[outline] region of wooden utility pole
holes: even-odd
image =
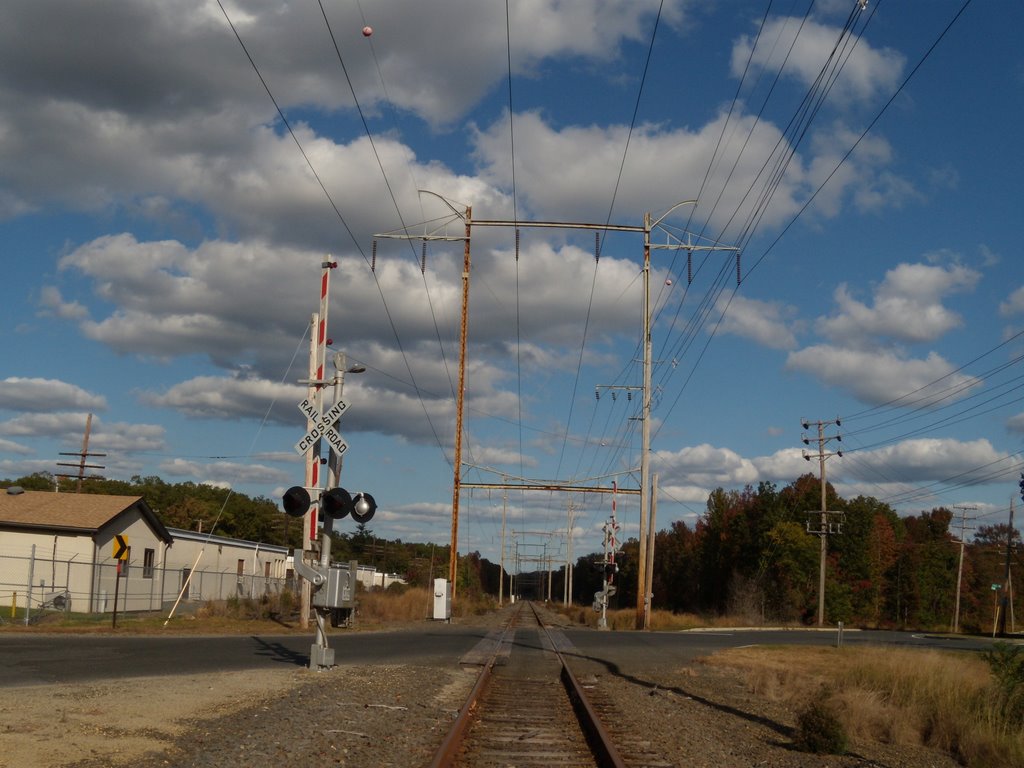
[[[453,602],[455,597],[459,500],[461,487],[470,485],[461,481],[462,460],[461,455],[465,380],[465,365],[469,288],[471,236],[472,226],[498,227],[521,228],[578,229],[602,232],[641,232],[644,237],[643,278],[643,325],[644,377],[642,415],[640,543],[640,567],[638,571],[637,610],[637,629],[644,628],[648,602],[643,565],[646,555],[646,534],[650,521],[649,457],[650,447],[651,371],[650,255],[651,249],[698,251],[731,251],[737,255],[737,280],[739,276],[739,249],[735,247],[693,243],[689,234],[685,242],[666,229],[667,242],[661,245],[651,244],[651,231],[682,205],[694,205],[696,201],[678,202],[653,222],[650,213],[645,213],[643,226],[573,222],[488,220],[472,221],[472,207],[467,205],[462,212],[439,194],[421,190],[438,198],[464,223],[465,236],[457,237],[438,233],[438,229],[418,235],[409,234],[408,229],[387,233],[379,233],[374,237],[411,240],[464,240],[464,265],[462,279],[462,318],[460,340],[459,388],[456,394],[457,404],[449,577]]]
[[[841,435],[826,436],[823,432],[827,425],[842,426],[839,418],[832,421],[816,421],[818,435],[816,440],[818,447],[817,454],[802,453],[808,462],[815,454],[819,461],[820,481],[820,528],[814,531],[809,521],[807,525],[808,532],[817,533],[820,537],[820,555],[817,626],[824,626],[825,612],[825,595],[828,533],[833,532],[828,516],[837,512],[828,511],[826,502],[827,488],[825,460],[834,455],[842,457],[842,451],[830,452],[825,451],[826,443],[832,440],[841,441]],[[809,445],[812,439],[804,436],[802,440],[805,445]],[[806,430],[810,427],[810,422],[804,421],[801,426]],[[836,526],[835,533],[841,532],[841,524]]]
[[[649,467],[650,423],[652,369],[652,350],[650,296],[650,243],[651,217],[648,211],[644,215],[643,248],[643,316],[642,321],[643,373],[641,421],[642,441],[640,476],[640,515],[638,541],[638,577],[635,626],[638,630],[647,628],[649,607],[647,578],[647,533],[650,509]]]
[[[959,633],[959,625],[960,603],[966,532],[966,515],[967,511],[973,511],[979,509],[975,506],[955,506],[953,507],[961,512],[961,520],[959,544],[960,546],[955,605],[952,627],[952,633]]]
[[[1011,496],[1009,514],[1009,522],[1007,536],[1004,581],[1002,586],[1001,609],[999,620],[999,633],[1000,637],[1006,637],[1006,630],[1007,616],[1009,612],[1009,605],[1011,562],[1013,542],[1013,538],[1014,500]]]
[[[570,499],[567,506],[566,552],[566,558],[565,577],[563,581],[563,605],[568,606],[572,603],[572,583],[573,561],[573,533],[575,513],[574,502]]]
[[[656,525],[658,477],[656,472],[652,477],[652,481],[650,501],[650,524],[648,528],[648,544],[645,565],[646,575],[645,579],[648,591],[647,608],[644,615],[643,629],[648,630],[650,626],[650,615],[653,603],[653,576],[656,533]]]
[[[75,463],[63,462],[57,462],[57,466],[77,467],[77,474],[58,473],[57,478],[77,478],[76,487],[76,493],[81,493],[83,480],[88,479],[105,479],[98,475],[85,476],[85,469],[104,469],[105,466],[85,463],[89,457],[106,457],[105,453],[88,452],[93,414],[89,413],[87,417],[81,452],[62,452],[58,455],[67,456],[79,456],[79,461]]]
[[[506,522],[508,495],[508,490],[504,488],[503,495],[502,522],[500,544],[499,594],[499,609],[503,604],[505,564],[505,544]]]
[[[455,442],[453,494],[451,530],[451,543],[449,569],[450,594],[453,602],[456,594],[458,523],[462,461],[463,420],[465,387],[466,353],[468,329],[468,310],[470,279],[471,247],[471,228],[472,206],[467,206],[463,217],[465,226],[460,337],[460,347]]]

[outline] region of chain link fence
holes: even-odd
[[[85,613],[113,612],[116,593],[118,611],[161,611],[172,605],[184,588],[183,601],[200,602],[240,598],[258,599],[295,588],[292,579],[205,568],[168,568],[115,562],[91,563],[74,556],[69,559],[33,554],[27,556],[0,553],[0,617],[11,618],[17,609],[26,610],[25,623],[34,611],[57,610]]]

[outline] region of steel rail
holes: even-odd
[[[541,619],[534,605],[530,604],[539,625],[547,636],[561,667],[561,680],[567,691],[578,719],[600,768],[626,768],[626,764],[588,698],[582,686],[572,672],[564,657],[555,645],[547,627]]]
[[[571,670],[534,605],[531,601],[529,606],[560,667],[560,681],[566,690],[574,713],[580,725],[598,768],[626,768],[626,764],[581,685]],[[492,672],[505,639],[515,625],[524,604],[520,602],[505,626],[499,639],[465,702],[430,764],[430,768],[449,768],[455,764],[464,740],[477,713],[492,677]]]
[[[478,703],[486,691],[491,679],[493,669],[505,638],[514,625],[516,620],[521,612],[523,603],[519,603],[505,626],[491,655],[483,667],[474,686],[430,764],[430,768],[447,768],[453,765],[476,711]]]

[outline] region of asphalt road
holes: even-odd
[[[83,682],[165,674],[198,674],[217,671],[272,669],[282,665],[307,666],[313,635],[256,636],[118,636],[0,633],[0,687]],[[728,648],[755,645],[835,645],[837,633],[808,630],[767,631],[731,630],[688,632],[601,632],[585,629],[564,630],[579,657],[599,663],[620,674],[643,676],[647,670],[689,664],[695,658]],[[357,632],[332,634],[329,639],[338,664],[374,664],[453,665],[487,635],[484,628],[432,623],[410,630],[390,632]],[[880,644],[975,651],[991,647],[991,639],[891,632],[846,631],[844,645]]]

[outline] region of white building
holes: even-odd
[[[0,595],[9,595],[22,606],[29,599],[32,607],[70,603],[70,610],[85,612],[113,611],[115,591],[118,597],[118,610],[159,610],[177,599],[187,581],[184,599],[213,600],[234,596],[255,597],[285,588],[287,548],[283,547],[165,528],[142,497],[60,493],[9,489],[0,492]],[[115,551],[122,540],[127,546],[127,559],[120,561],[120,579]]]

